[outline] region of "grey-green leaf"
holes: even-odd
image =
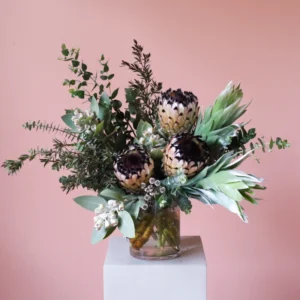
[[[131,216],[126,210],[119,212],[119,223],[118,227],[122,234],[126,237],[131,238],[135,237],[135,228],[133,220]]]
[[[100,100],[100,104],[102,104],[104,106],[109,106],[110,104],[110,99],[107,93],[105,92],[104,91],[101,95]]]
[[[77,129],[73,121],[72,120],[73,115],[72,113],[68,113],[66,114],[61,117],[64,122],[68,127],[72,129],[72,131],[77,131]]]
[[[98,124],[94,133],[94,135],[98,135],[103,129],[104,125],[104,121],[103,121]]]
[[[97,196],[80,196],[73,199],[77,204],[84,208],[88,210],[93,211],[100,205],[98,204],[104,204],[105,206],[107,202],[104,198]]]
[[[118,94],[119,88],[115,89],[117,90],[114,90],[110,98],[112,99],[116,98],[116,97]]]
[[[139,213],[140,207],[140,202],[137,200],[132,200],[134,201],[130,201],[125,204],[125,210],[133,217],[131,218],[137,219]]]
[[[99,230],[95,230],[94,228],[92,234],[91,238],[91,242],[92,244],[96,244],[103,240],[105,237],[107,233],[105,227],[104,226]]]
[[[111,189],[107,188],[100,192],[100,195],[107,198],[112,199],[118,200],[121,201],[123,200],[122,195],[123,197],[124,193],[122,190],[116,189]]]
[[[91,99],[90,109],[95,113],[98,118],[100,118],[100,111],[98,103],[95,97],[93,96]]]
[[[149,124],[149,123],[142,120],[140,120],[140,121],[137,128],[137,137],[138,139],[144,136],[144,132],[149,129],[152,128],[151,124]]]
[[[93,244],[96,244],[105,239],[113,233],[116,227],[112,227],[107,229],[103,226],[100,230],[97,230],[93,229],[91,240],[92,245]]]

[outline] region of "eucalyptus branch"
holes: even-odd
[[[23,123],[23,128],[28,130],[30,131],[34,129],[37,131],[38,130],[46,131],[51,132],[57,132],[65,135],[65,137],[70,139],[73,141],[74,139],[81,140],[79,134],[71,132],[69,129],[63,128],[61,128],[58,124],[57,126],[52,123],[51,124],[43,122],[39,120],[37,121],[32,121],[34,122],[29,121],[24,124]]]
[[[252,143],[251,141],[250,145],[250,149],[242,151],[237,152],[237,154],[244,154],[249,152],[250,153],[254,154],[256,149],[257,149],[261,148],[263,152],[266,152],[267,149],[270,153],[274,148],[275,147],[277,147],[278,150],[289,148],[290,146],[289,142],[285,139],[284,140],[278,136],[274,141],[272,137],[269,142],[265,142],[263,136],[262,138],[258,138],[258,142]],[[260,161],[257,159],[256,159],[256,160]]]

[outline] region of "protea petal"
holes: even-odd
[[[118,179],[121,185],[125,188],[132,191],[140,189],[140,187],[143,182],[147,183],[153,173],[154,166],[154,162],[144,149],[135,145],[131,146],[127,150],[123,151],[116,159],[114,165],[114,169],[115,175]]]
[[[165,172],[168,176],[172,176],[176,175],[181,172],[185,174],[189,177],[191,177],[202,170],[204,167],[208,165],[210,158],[210,152],[208,147],[206,143],[198,136],[194,136],[188,133],[179,134],[174,136],[166,147],[165,152],[163,159],[163,167]]]
[[[169,89],[164,93],[162,93],[158,109],[158,113],[160,124],[163,129],[171,134],[177,134],[185,132],[190,131],[196,122],[199,110],[197,97],[193,93],[184,91],[183,93],[180,89],[174,90]]]

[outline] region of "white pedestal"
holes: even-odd
[[[181,256],[174,259],[162,261],[147,261],[136,259],[130,256],[129,251],[129,242],[122,238],[118,237],[113,237],[110,239],[108,251],[103,269],[104,275],[104,300],[182,300],[186,299],[191,300],[206,300],[206,261],[201,240],[199,236],[186,236],[181,238]]]

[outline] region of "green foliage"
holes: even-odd
[[[244,199],[252,203],[256,203],[256,199],[252,196],[255,189],[266,189],[260,184],[263,180],[252,175],[247,174],[241,171],[233,170],[236,168],[250,155],[251,151],[235,160],[234,159],[237,155],[231,152],[225,154],[217,160],[214,164],[209,166],[204,169],[193,178],[188,180],[183,186],[182,184],[180,191],[189,197],[194,198],[211,205],[214,204],[220,204],[232,212],[237,213],[245,222],[246,220],[239,202]]]
[[[3,162],[2,167],[6,169],[9,175],[11,175],[15,174],[22,168],[25,161],[31,161],[36,158],[36,156],[40,155],[40,154],[48,151],[49,150],[41,149],[31,149],[30,151],[29,149],[29,154],[24,154],[20,155],[18,159],[14,160],[7,160]]]
[[[73,121],[72,122],[73,113],[68,113],[66,114],[61,117],[64,122],[72,131],[73,132],[78,132],[78,131]]]
[[[116,184],[116,179],[113,172],[113,159],[112,154],[123,149],[127,143],[132,142],[135,134],[134,129],[133,118],[129,110],[121,111],[122,104],[120,100],[114,99],[118,96],[119,88],[116,89],[110,94],[111,84],[114,74],[109,73],[109,66],[103,54],[99,62],[102,68],[99,73],[90,72],[88,66],[79,60],[79,49],[68,49],[66,45],[62,45],[62,60],[70,63],[69,67],[72,73],[78,77],[75,79],[66,79],[62,85],[69,86],[69,90],[72,96],[82,99],[88,96],[90,103],[90,107],[100,121],[92,135],[85,134],[84,132],[78,132],[72,119],[73,114],[73,110],[68,110],[62,119],[70,129],[62,128],[61,127],[39,121],[30,122],[24,123],[24,128],[30,130],[40,130],[59,133],[63,134],[68,141],[69,139],[72,143],[60,141],[56,139],[53,142],[53,148],[49,150],[41,149],[31,150],[29,154],[25,154],[21,156],[16,160],[8,160],[3,163],[3,167],[7,169],[9,174],[13,174],[20,170],[26,160],[31,160],[38,157],[45,166],[50,164],[53,170],[57,170],[66,169],[71,171],[70,175],[59,177],[64,191],[68,192],[80,186],[97,191],[110,187]],[[148,68],[149,58],[143,59],[144,68]],[[151,76],[147,73],[147,83],[151,85],[154,82],[149,82]],[[106,83],[101,83],[97,81],[99,78]],[[109,94],[104,90],[109,89]],[[135,107],[140,110],[139,106]]]
[[[192,206],[191,202],[186,194],[185,195],[182,193],[180,194],[179,192],[178,197],[175,198],[177,204],[181,210],[187,214],[189,214],[191,212]]]
[[[73,48],[69,50],[64,43],[62,46],[62,52],[63,56],[58,59],[69,63],[69,68],[72,73],[76,75],[76,79],[66,79],[63,83],[64,86],[68,86],[70,88],[69,91],[72,97],[77,97],[84,100],[87,96],[90,100],[92,96],[97,100],[98,100],[106,87],[110,92],[111,85],[111,80],[115,75],[109,72],[109,68],[108,61],[105,61],[104,54],[99,61],[101,68],[100,72],[91,72],[88,67],[84,62],[80,62],[79,59],[80,49]],[[117,94],[118,89],[113,92],[111,99],[115,98]],[[101,80],[99,83],[99,79]]]
[[[135,236],[134,222],[137,218],[141,207],[145,202],[143,195],[129,194],[118,187],[113,167],[115,156],[130,144],[144,138],[143,146],[155,160],[155,178],[161,180],[161,186],[167,190],[156,197],[155,206],[166,207],[175,203],[186,213],[190,213],[192,206],[190,199],[196,199],[208,205],[220,205],[247,221],[240,203],[244,199],[254,204],[258,202],[254,195],[254,190],[263,189],[262,179],[235,169],[259,148],[264,152],[273,148],[284,149],[290,146],[287,140],[277,138],[266,143],[263,138],[258,138],[256,142],[251,142],[256,136],[256,128],[246,129],[246,123],[235,123],[246,111],[249,104],[241,105],[243,93],[240,87],[229,83],[223,92],[218,96],[213,105],[200,114],[194,133],[201,136],[209,146],[211,151],[211,164],[192,178],[188,178],[182,173],[166,178],[161,167],[163,151],[167,138],[160,133],[157,117],[158,96],[162,89],[162,83],[154,80],[150,62],[150,54],[144,53],[143,47],[134,40],[133,51],[134,61],[130,63],[122,60],[122,65],[133,71],[137,78],[129,82],[129,88],[125,89],[125,95],[128,108],[122,109],[122,101],[118,100],[119,88],[112,88],[112,80],[114,76],[104,55],[99,60],[100,70],[92,71],[80,57],[80,50],[62,45],[60,60],[67,62],[73,78],[64,79],[63,86],[67,87],[71,97],[89,101],[90,109],[93,113],[84,113],[84,120],[88,122],[78,124],[78,118],[74,118],[74,109],[68,109],[61,119],[69,128],[65,128],[40,121],[26,122],[23,127],[28,130],[39,130],[62,134],[65,140],[54,139],[52,149],[33,149],[14,160],[6,160],[2,165],[10,174],[14,174],[20,170],[25,162],[38,158],[45,166],[50,165],[52,169],[57,171],[64,170],[68,171],[68,175],[59,177],[62,189],[68,193],[79,186],[97,192],[98,196],[81,196],[73,200],[81,206],[92,211],[101,203],[106,204],[106,200],[113,199],[124,202],[125,210],[118,213],[120,230],[125,236],[130,238]],[[110,235],[115,228],[104,229],[104,225],[100,230],[93,230],[92,243],[97,243]],[[155,133],[158,141],[147,144],[147,132],[151,127]],[[247,153],[246,146],[250,142],[250,148]]]
[[[61,177],[60,180],[63,190],[68,192],[80,186],[84,188],[90,189],[95,191],[99,191],[110,186],[115,185],[117,181],[114,175],[113,168],[113,158],[111,154],[112,149],[109,142],[101,134],[96,136],[91,137],[88,141],[79,143],[76,147],[81,150],[74,153],[68,162],[61,160],[62,164],[72,171],[70,175]]]
[[[249,104],[240,106],[243,95],[243,93],[239,85],[235,86],[231,83],[229,83],[223,92],[216,98],[214,105],[206,108],[203,116],[201,111],[199,117],[194,135],[199,135],[207,142],[209,146],[217,148],[218,146],[222,148],[227,148],[227,146],[231,144],[232,138],[238,136],[238,131],[242,124],[232,124],[245,113]]]
[[[4,162],[2,166],[6,168],[9,174],[13,174],[20,170],[26,160],[30,161],[38,157],[39,157],[44,166],[50,164],[53,170],[59,171],[62,169],[70,170],[72,173],[66,176],[61,176],[59,180],[62,185],[63,191],[69,192],[80,186],[91,190],[98,191],[110,186],[115,185],[117,181],[114,175],[113,168],[112,145],[112,141],[107,139],[103,134],[99,134],[96,136],[89,136],[88,139],[84,141],[77,137],[78,141],[70,143],[66,142],[62,142],[57,139],[53,139],[53,148],[49,150],[43,149],[30,150],[30,154],[25,154],[21,156],[16,160],[8,160]]]
[[[140,208],[140,203],[139,198],[135,198],[137,199],[131,200],[124,199],[125,203],[125,210],[130,214],[134,221],[135,220],[136,220],[139,214]]]
[[[107,229],[103,226],[100,230],[97,230],[93,229],[91,238],[91,242],[92,244],[96,244],[110,236],[114,231],[117,228],[115,227],[111,227]]]
[[[109,200],[110,199],[119,200],[117,201],[122,201],[125,193],[124,191],[118,188],[114,187],[112,188],[108,188],[101,191],[100,194],[102,196]]]
[[[152,129],[152,127],[149,123],[142,120],[140,120],[137,127],[136,134],[138,139],[142,137],[144,137],[144,133],[149,129]]]
[[[246,152],[246,148],[245,145],[250,142],[250,141],[256,137],[256,129],[254,128],[252,128],[247,131],[243,125],[241,125],[236,132],[236,135],[231,137],[231,141],[230,139],[228,144],[226,144],[226,146],[227,150],[235,152],[241,152],[245,153]]]
[[[275,145],[276,146],[278,150],[289,148],[290,146],[289,142],[285,139],[286,140],[281,139],[283,138],[277,137],[274,141],[272,137],[268,143],[265,143],[263,136],[262,138],[258,138],[258,142],[252,143],[250,143],[250,148],[251,146],[252,153],[255,153],[255,150],[259,148],[261,148],[263,152],[266,152],[267,149],[270,153],[273,149]]]
[[[128,212],[124,210],[125,211],[121,211],[118,213],[119,219],[119,223],[118,227],[122,234],[126,237],[130,238],[134,238],[135,236],[135,228],[133,220],[131,216]]]
[[[51,124],[37,120],[39,121],[27,122],[24,125],[23,123],[23,128],[28,130],[31,131],[35,129],[36,131],[40,130],[50,132],[63,134],[65,138],[72,140],[71,141],[79,139],[79,136],[75,133],[71,132],[70,130],[65,128],[61,128],[60,125],[54,125],[52,122]]]
[[[105,204],[107,204],[106,200],[101,197],[97,196],[80,196],[73,199],[77,204],[84,208],[88,210],[93,211],[101,204],[107,205]]]
[[[126,89],[126,98],[129,105],[129,110],[132,114],[134,111],[135,117],[133,121],[137,125],[140,119],[144,120],[154,126],[156,121],[157,115],[157,111],[158,99],[157,95],[161,92],[162,88],[162,82],[156,82],[153,78],[153,72],[150,66],[150,60],[151,54],[149,53],[147,54],[143,52],[143,48],[135,39],[134,41],[133,50],[134,62],[130,63],[122,60],[122,65],[128,68],[136,74],[139,78],[129,82],[130,90]]]

